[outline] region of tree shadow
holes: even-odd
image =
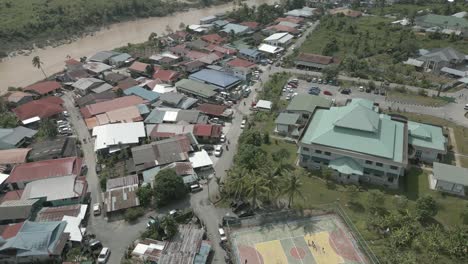
[[[348,208],[357,213],[363,213],[365,212],[365,208],[362,204],[358,202],[352,201],[353,202],[348,202]]]

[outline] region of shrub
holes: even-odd
[[[136,220],[140,217],[144,215],[144,211],[143,208],[139,207],[134,207],[136,208],[130,208],[125,211],[124,218],[127,222],[132,222]]]

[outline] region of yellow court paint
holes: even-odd
[[[288,264],[288,261],[283,249],[283,248],[279,240],[274,240],[272,241],[264,242],[255,244],[256,249],[262,256],[265,264]]]
[[[309,249],[313,256],[317,264],[339,264],[344,263],[344,259],[336,253],[329,243],[329,232],[321,232],[319,233],[311,234],[304,236],[306,243],[310,242],[310,243],[314,242],[317,248],[315,250],[310,244]],[[324,251],[321,249],[324,248]]]

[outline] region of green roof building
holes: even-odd
[[[198,99],[201,99],[205,101],[209,101],[214,98],[217,93],[217,87],[204,83],[196,81],[189,79],[183,79],[174,84],[178,91],[187,94],[194,97]]]
[[[343,107],[332,107],[328,109],[317,109],[299,143],[300,165],[310,169],[317,169],[323,166],[327,166],[333,170],[335,179],[344,183],[352,183],[367,182],[397,188],[399,176],[403,176],[409,158],[430,162],[438,160],[446,153],[447,143],[441,127],[409,121],[405,122],[393,120],[391,116],[379,113],[378,108],[374,106],[372,101],[361,99],[353,99],[349,104]]]
[[[468,28],[468,20],[462,18],[451,16],[447,16],[432,14],[428,14],[420,17],[416,17],[415,22],[416,25],[425,28],[430,28],[437,27],[441,29],[461,30]]]
[[[300,96],[296,96],[292,99],[287,108],[285,112],[290,113],[294,113],[301,114],[301,118],[305,120],[309,119],[312,115],[316,109],[327,109],[331,107],[332,103],[331,101],[326,99],[319,96],[312,95],[306,94],[301,94]]]
[[[300,133],[299,132],[299,128],[301,117],[301,115],[296,113],[280,113],[275,121],[275,123],[276,127],[275,132],[281,135],[286,136],[299,137]]]
[[[431,162],[442,159],[440,158],[447,153],[447,140],[443,133],[442,127],[420,123],[409,121],[408,124],[408,142],[410,146],[409,154],[410,158],[412,158],[427,162]]]
[[[398,177],[403,175],[407,162],[407,141],[406,124],[392,120],[387,116],[379,113],[371,101],[360,99],[355,99],[346,106],[342,107],[333,107],[328,110],[324,109],[317,109],[299,143],[300,165],[309,168],[318,168],[324,165],[334,170],[334,177],[341,182],[368,182],[398,188]]]

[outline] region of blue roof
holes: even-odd
[[[202,241],[201,245],[200,246],[200,250],[198,254],[196,255],[193,263],[196,264],[205,264],[207,261],[209,254],[211,250],[211,245],[206,242],[207,241]]]
[[[121,53],[123,54],[120,54],[116,56],[110,58],[110,61],[117,62],[124,62],[133,56],[129,55],[131,54],[125,53]]]
[[[147,90],[139,86],[135,86],[128,89],[124,90],[124,94],[127,95],[135,95],[140,97],[151,102],[154,102],[159,98],[160,94],[152,91]]]
[[[256,49],[241,49],[239,50],[240,54],[242,54],[253,57],[259,56],[257,55],[261,53]]]
[[[55,247],[59,246],[61,236],[63,233],[67,224],[65,221],[55,222],[35,222],[25,221],[18,233],[14,237],[7,239],[6,243],[0,246],[0,251],[16,250],[16,255],[19,257],[34,256],[49,256],[51,253],[60,254],[62,249]],[[60,253],[55,251],[60,250]]]
[[[163,123],[164,115],[165,115],[165,111],[162,111],[155,108],[156,109],[153,109],[146,119],[145,118],[144,123],[151,124],[158,124]]]
[[[237,24],[232,23],[228,23],[230,24],[225,25],[223,29],[221,30],[222,32],[231,33],[233,30],[234,34],[240,34],[245,32],[249,30],[249,27]]]
[[[219,87],[223,89],[231,88],[231,87],[236,85],[237,84],[241,81],[240,79],[227,73],[214,70],[206,69],[204,69],[190,75],[189,79],[195,80],[207,83],[212,84]]]
[[[141,115],[145,115],[151,112],[150,111],[150,110],[148,106],[144,104],[141,104],[137,105],[139,111]]]

